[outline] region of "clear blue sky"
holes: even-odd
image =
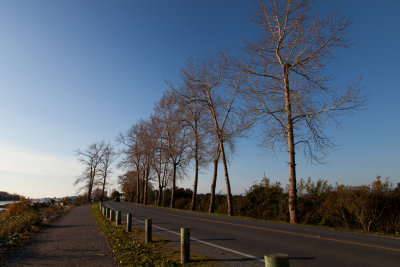
[[[72,184],[83,168],[75,160],[73,150],[85,147],[92,142],[103,140],[113,142],[119,132],[127,129],[140,118],[147,119],[152,111],[154,102],[158,100],[166,88],[164,80],[177,81],[179,70],[188,58],[225,48],[235,52],[243,45],[243,39],[252,38],[258,28],[247,20],[252,11],[251,1],[239,0],[212,0],[190,1],[183,0],[123,1],[53,1],[49,0],[21,1],[1,0],[0,8],[0,190],[32,197],[75,195],[76,189]],[[369,97],[367,108],[343,119],[343,130],[330,129],[328,133],[339,147],[327,156],[325,165],[312,165],[298,153],[298,178],[326,179],[332,184],[336,182],[353,185],[371,183],[377,175],[390,178],[393,183],[400,182],[399,151],[400,113],[398,104],[400,96],[398,81],[400,74],[400,32],[397,12],[400,8],[400,2],[395,0],[379,1],[343,0],[337,1],[315,1],[322,15],[338,9],[340,14],[350,17],[354,20],[349,36],[356,44],[352,48],[339,51],[337,59],[328,70],[337,77],[335,85],[343,85],[362,76],[364,91]],[[230,162],[231,185],[234,193],[241,193],[264,175],[286,184],[288,175],[286,153],[274,153],[258,147],[256,134],[248,140],[241,140]],[[199,186],[201,192],[209,192],[210,173],[203,169]],[[188,177],[180,186],[191,187],[192,178]],[[223,179],[220,175],[217,191],[224,190]]]

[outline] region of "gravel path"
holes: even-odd
[[[76,207],[67,214],[55,220],[50,226],[35,234],[30,243],[18,250],[8,252],[5,259],[0,262],[0,266],[83,266],[87,267],[92,266],[116,266],[108,244],[106,238],[98,231],[95,220],[91,214],[90,205]]]

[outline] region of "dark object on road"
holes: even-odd
[[[116,198],[115,196],[114,202],[120,202],[120,197],[118,195]]]

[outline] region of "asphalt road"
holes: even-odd
[[[104,204],[125,214],[129,212],[133,215],[134,227],[143,227],[145,218],[152,218],[153,226],[153,235],[168,239],[179,245],[179,233],[181,227],[190,226],[191,250],[214,258],[216,263],[223,263],[234,266],[263,266],[263,259],[264,255],[279,253],[289,254],[290,266],[400,266],[400,239],[396,238],[371,235],[295,225],[264,222],[239,218],[203,214],[124,203],[108,201]]]

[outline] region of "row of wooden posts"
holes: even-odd
[[[190,228],[186,227],[181,228],[181,263],[183,264],[189,262],[190,256]],[[110,208],[104,206],[100,202],[100,210],[103,215],[112,222],[115,220],[116,225],[121,225],[121,219],[122,215],[121,211],[116,211]],[[152,218],[147,218],[149,219],[145,219],[145,243],[152,242]],[[132,214],[127,213],[126,220],[126,232],[130,232],[132,228]]]
[[[190,258],[190,228],[186,227],[181,228],[181,263],[183,264],[189,262]],[[289,262],[288,255],[279,253],[264,256],[265,262],[265,267],[290,267]],[[121,219],[122,215],[121,211],[116,211],[110,208],[104,206],[100,202],[100,210],[103,215],[112,222],[115,220],[116,225],[121,225]],[[145,243],[152,242],[152,220],[153,219],[149,218],[145,220]],[[126,220],[126,232],[130,232],[132,228],[132,214],[127,213]]]

